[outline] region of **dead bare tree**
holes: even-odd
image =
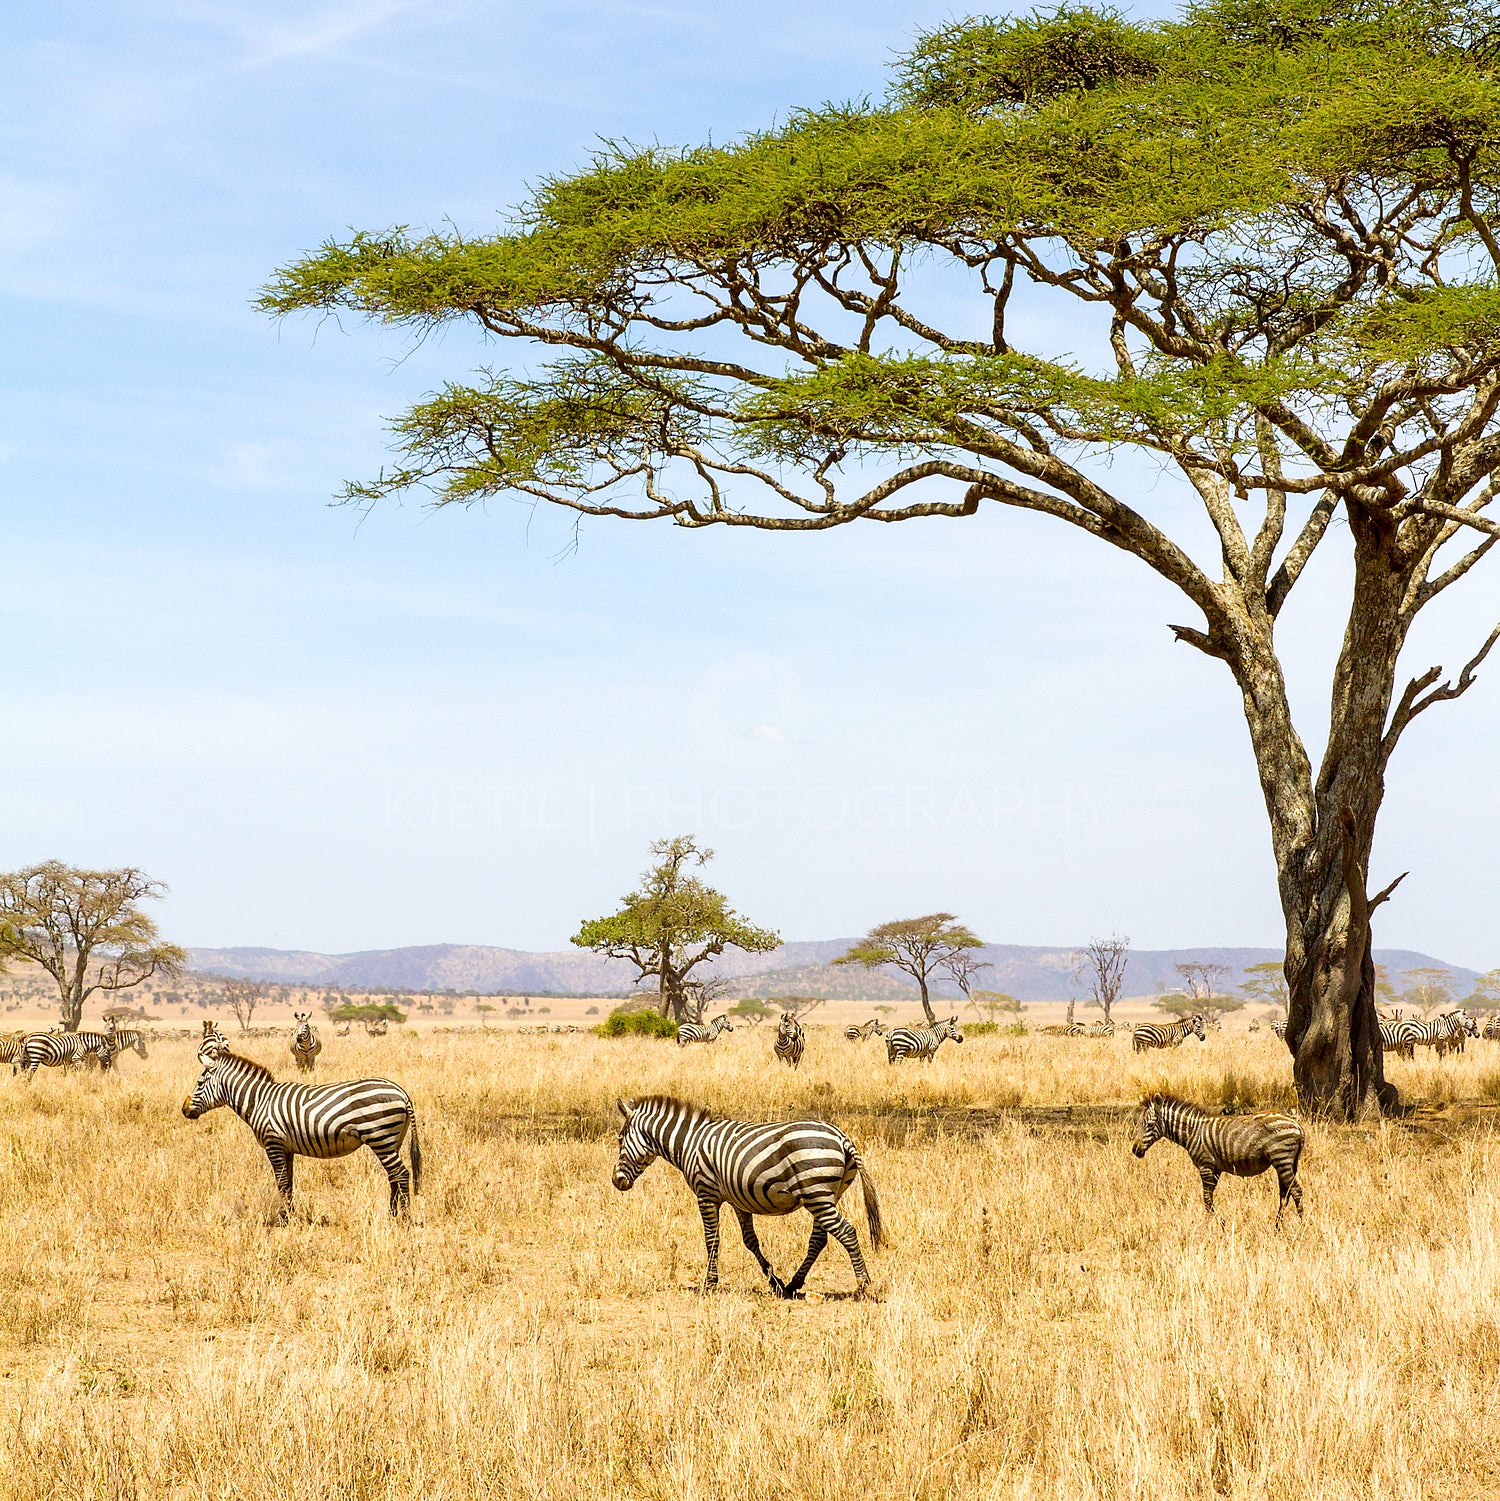
[[[220,981],[219,987],[223,1004],[227,1005],[235,1018],[242,1034],[249,1032],[255,1008],[266,999],[270,988],[263,982],[238,978],[226,978]]]
[[[1112,1007],[1119,995],[1128,961],[1131,940],[1128,935],[1113,935],[1107,938],[1094,937],[1075,958],[1074,977],[1089,984],[1093,998],[1091,1004],[1102,1010],[1105,1023],[1110,1022]]]

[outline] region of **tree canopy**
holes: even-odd
[[[974,971],[987,965],[971,963],[969,951],[983,947],[983,941],[957,920],[953,913],[940,912],[913,918],[892,921],[875,926],[857,943],[832,961],[835,965],[858,964],[866,968],[893,967],[910,975],[917,983],[927,1022],[935,1021],[928,984],[935,970],[944,969],[954,976],[967,996]]]

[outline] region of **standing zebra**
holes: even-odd
[[[1041,1035],[1068,1037],[1083,1036],[1087,1030],[1083,1023],[1076,1022],[1048,1025],[1038,1029]]]
[[[18,1070],[29,1084],[40,1066],[61,1067],[68,1073],[80,1062],[93,1059],[104,1072],[109,1069],[115,1053],[111,1037],[106,1033],[80,1032],[73,1033],[33,1032],[23,1038],[17,1060]]]
[[[1461,1009],[1426,1021],[1406,1019],[1381,1028],[1383,1045],[1390,1048],[1409,1060],[1414,1059],[1416,1046],[1433,1046],[1441,1058],[1451,1048],[1463,1053],[1465,1037],[1478,1035],[1478,1027],[1473,1017]]]
[[[1273,1167],[1277,1173],[1280,1194],[1276,1222],[1279,1228],[1288,1198],[1303,1217],[1302,1191],[1296,1175],[1304,1142],[1303,1128],[1294,1117],[1274,1112],[1245,1116],[1212,1115],[1198,1106],[1158,1092],[1143,1104],[1138,1136],[1131,1149],[1136,1158],[1143,1158],[1157,1140],[1176,1141],[1189,1153],[1200,1175],[1206,1212],[1214,1213],[1214,1193],[1222,1173],[1254,1177]]]
[[[322,1044],[316,1030],[311,1023],[311,1013],[294,1013],[294,1019],[297,1023],[290,1049],[292,1055],[300,1071],[311,1074],[314,1070],[316,1059],[322,1049]]]
[[[1490,1016],[1486,1021],[1482,1031],[1482,1036],[1485,1040],[1494,1041],[1500,1041],[1500,1014]]]
[[[367,1020],[365,1025],[367,1036],[386,1036],[388,1028],[388,1020],[383,1017],[373,1021]]]
[[[1132,1039],[1133,1050],[1137,1052],[1152,1049],[1174,1048],[1179,1046],[1191,1035],[1195,1035],[1202,1043],[1205,1039],[1204,1017],[1200,1014],[1168,1024],[1148,1024],[1137,1026]]]
[[[113,1052],[116,1058],[127,1051],[134,1051],[144,1060],[148,1057],[145,1036],[139,1029],[121,1029],[112,1017],[107,1023],[109,1033],[113,1046]]]
[[[1284,1041],[1288,1023],[1285,1018],[1273,1018],[1270,1023],[1270,1028],[1276,1039]]]
[[[316,1086],[276,1081],[268,1069],[235,1053],[217,1039],[206,1039],[198,1051],[202,1070],[193,1091],[181,1106],[185,1117],[194,1121],[207,1111],[227,1104],[252,1130],[267,1155],[282,1201],[282,1217],[289,1215],[292,1204],[294,1155],[327,1159],[344,1156],[368,1145],[388,1175],[392,1216],[408,1212],[411,1192],[421,1190],[422,1159],[413,1104],[405,1089],[386,1079],[366,1079]],[[410,1171],[401,1160],[401,1144],[410,1138]]]
[[[23,1031],[19,1031],[0,1036],[0,1062],[11,1062],[14,1073],[18,1070],[22,1047],[28,1034]]]
[[[725,1202],[735,1211],[743,1241],[779,1298],[799,1298],[805,1279],[832,1235],[848,1252],[861,1296],[871,1284],[855,1227],[838,1212],[838,1201],[858,1174],[872,1248],[880,1250],[883,1227],[875,1188],[857,1147],[839,1128],[819,1120],[758,1124],[721,1119],[672,1097],[652,1096],[616,1105],[620,1115],[619,1157],[611,1179],[618,1190],[627,1191],[658,1155],[681,1172],[694,1194],[703,1220],[707,1254],[706,1290],[718,1285],[719,1213]],[[753,1220],[754,1215],[784,1215],[805,1207],[815,1221],[806,1257],[791,1279],[782,1283],[761,1250]]]
[[[775,1056],[795,1070],[799,1068],[805,1046],[805,1031],[793,1013],[784,1012],[780,1018],[774,1046]]]
[[[923,1061],[932,1062],[942,1041],[950,1038],[961,1045],[964,1038],[954,1017],[923,1027],[898,1027],[891,1031],[886,1039],[888,1066],[911,1056]]]
[[[1092,1038],[1106,1039],[1114,1037],[1116,1028],[1113,1021],[1097,1021],[1089,1028],[1088,1035]]]
[[[873,1019],[865,1023],[847,1026],[844,1030],[844,1037],[851,1041],[866,1041],[872,1036],[884,1035],[889,1028],[877,1019]]]
[[[700,1022],[685,1022],[680,1024],[677,1031],[677,1041],[680,1048],[694,1042],[711,1043],[716,1041],[721,1032],[733,1032],[734,1028],[726,1015],[722,1014],[706,1025]]]

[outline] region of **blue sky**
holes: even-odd
[[[828,0],[753,8],[712,4],[65,4],[14,8],[1,23],[0,288],[6,332],[0,489],[9,546],[0,613],[10,650],[0,747],[8,815],[0,829],[0,862],[137,863],[172,884],[162,922],[181,942],[348,949],[450,940],[551,948],[630,885],[650,837],[694,829],[719,850],[714,874],[748,915],[796,938],[848,933],[889,917],[946,906],[994,941],[1060,943],[1121,929],[1142,945],[1276,943],[1280,932],[1262,808],[1228,675],[1168,636],[1183,607],[1139,566],[1035,518],[1001,515],[797,539],[590,523],[574,552],[563,520],[505,504],[469,514],[392,506],[364,519],[326,503],[345,478],[371,476],[385,457],[382,418],[486,354],[459,330],[415,348],[391,332],[263,320],[248,302],[276,264],[349,227],[455,224],[482,233],[540,177],[582,162],[599,136],[675,143],[734,137],[799,105],[883,90],[887,59],[947,6]],[[1393,775],[1374,875],[1413,868],[1378,937],[1481,968],[1500,963],[1491,907],[1500,804],[1487,771],[1500,727],[1500,677],[1419,722]],[[1315,720],[1338,594],[1333,562],[1298,607],[1289,668]],[[1412,666],[1461,659],[1494,623],[1494,570],[1426,627]],[[1120,478],[1168,509],[1178,501],[1145,469]]]

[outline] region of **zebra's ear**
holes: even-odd
[[[1152,1103],[1158,1106],[1162,1104],[1163,1100],[1163,1095],[1159,1092],[1157,1092],[1152,1095]]]
[[[623,1121],[628,1122],[630,1118],[630,1112],[626,1107],[622,1100],[617,1097],[616,1103],[618,1111]]]

